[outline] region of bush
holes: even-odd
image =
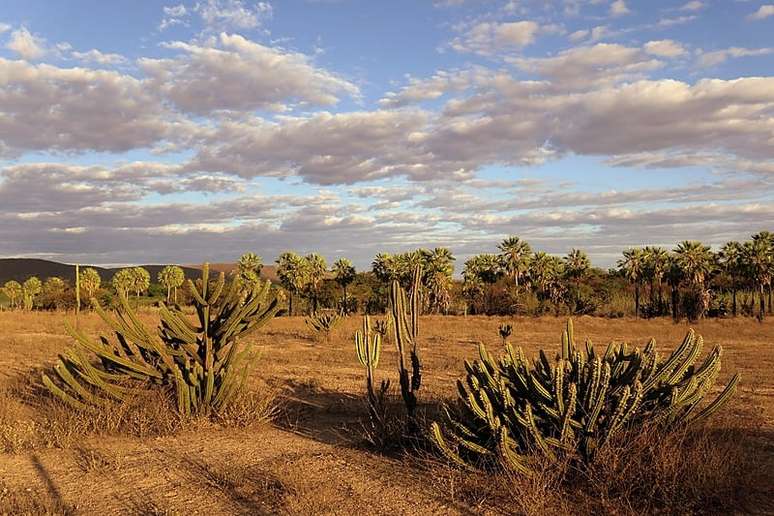
[[[531,453],[536,451],[549,460],[565,457],[583,462],[590,462],[599,449],[603,448],[623,430],[651,425],[666,429],[678,428],[703,420],[717,410],[734,392],[739,376],[735,376],[715,400],[699,411],[699,405],[713,386],[720,368],[721,347],[715,347],[698,367],[694,365],[704,341],[691,330],[683,341],[666,360],[659,360],[652,338],[644,351],[611,343],[603,355],[597,353],[589,341],[582,351],[575,346],[571,320],[562,336],[562,351],[551,362],[541,350],[539,360],[531,362],[525,358],[521,349],[506,345],[507,353],[496,362],[480,345],[480,360],[465,364],[467,375],[465,383],[458,381],[459,395],[457,406],[447,411],[443,429],[437,422],[432,425],[432,438],[440,451],[450,460],[464,467],[500,467],[520,473],[529,473],[533,468]]]

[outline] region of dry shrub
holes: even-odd
[[[276,392],[269,388],[254,390],[245,389],[225,410],[209,418],[204,416],[180,417],[171,390],[162,388],[140,389],[124,400],[112,402],[105,408],[85,411],[77,410],[51,395],[43,388],[36,386],[21,392],[0,392],[0,407],[9,406],[21,400],[34,410],[32,416],[25,418],[8,409],[0,408],[0,452],[16,453],[41,447],[68,448],[81,445],[84,438],[91,436],[128,436],[142,438],[165,436],[187,429],[193,430],[215,424],[225,427],[246,427],[272,418],[277,411]]]
[[[569,457],[557,462],[550,462],[540,455],[532,461],[535,471],[530,477],[503,471],[494,472],[466,471],[445,464],[431,463],[430,472],[435,489],[442,492],[455,503],[482,512],[498,514],[724,514],[736,512],[766,512],[765,492],[758,488],[765,469],[758,446],[749,427],[740,428],[717,421],[712,425],[668,433],[652,428],[623,434],[597,453],[592,464],[585,465]]]

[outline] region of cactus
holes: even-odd
[[[188,280],[197,318],[196,322],[191,321],[178,307],[164,304],[160,309],[161,321],[157,334],[150,332],[140,321],[123,293],[119,294],[120,306],[114,319],[105,312],[96,300],[92,299],[95,310],[116,334],[114,342],[103,336],[96,341],[77,329],[67,328],[76,343],[60,355],[52,375],[42,374],[43,384],[55,395],[76,408],[85,409],[104,406],[112,400],[122,400],[131,392],[151,384],[174,387],[178,411],[183,415],[222,410],[243,386],[253,360],[249,345],[242,345],[240,338],[266,324],[278,311],[278,304],[268,282],[254,288],[243,301],[240,295],[240,280],[234,279],[228,286],[222,273],[216,282],[209,282],[209,268],[205,263],[199,286]]]
[[[445,421],[432,423],[430,438],[441,453],[454,463],[468,467],[485,467],[498,465],[519,473],[530,472],[530,451],[537,450],[548,459],[570,451],[585,461],[590,460],[596,451],[624,428],[654,423],[669,429],[695,423],[713,414],[731,397],[739,381],[738,373],[714,400],[698,410],[714,385],[720,369],[721,347],[717,345],[700,364],[695,364],[703,345],[703,339],[690,330],[681,344],[664,361],[657,355],[653,338],[643,350],[611,342],[604,354],[599,354],[588,340],[581,349],[575,344],[571,319],[563,333],[561,351],[551,361],[542,350],[538,358],[529,362],[520,348],[505,344],[506,353],[497,361],[480,344],[478,361],[464,363],[467,374],[465,381],[458,381],[459,398],[456,407],[445,408]]]
[[[363,329],[356,331],[354,339],[358,360],[366,369],[366,386],[369,417],[374,428],[384,428],[384,414],[385,404],[384,399],[390,385],[389,380],[382,380],[378,393],[374,386],[374,371],[378,365],[380,356],[382,337],[379,333],[371,332],[369,315],[364,315],[363,320]]]
[[[305,319],[305,322],[310,329],[317,335],[323,335],[328,341],[332,332],[342,319],[341,314],[334,312],[322,312],[320,313],[314,313],[309,317]]]
[[[507,339],[511,336],[512,332],[512,325],[505,323],[500,323],[498,330],[499,334],[503,342],[503,346],[507,344]]]
[[[397,280],[393,280],[390,289],[390,323],[393,333],[393,339],[396,344],[398,355],[399,377],[402,394],[409,418],[410,424],[414,425],[417,402],[416,392],[421,388],[421,363],[419,358],[417,345],[419,306],[422,273],[422,269],[419,265],[414,271],[410,292],[406,293]],[[406,353],[408,353],[411,365],[411,376],[406,366]]]

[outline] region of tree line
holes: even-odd
[[[348,313],[378,313],[384,311],[385,292],[393,279],[407,287],[417,266],[421,267],[422,313],[446,314],[539,315],[544,313],[647,317],[670,316],[675,319],[746,315],[761,319],[772,312],[772,279],[774,275],[774,234],[762,230],[745,242],[729,241],[716,252],[699,241],[683,241],[671,250],[653,246],[626,249],[614,268],[607,270],[593,267],[584,250],[572,249],[562,257],[531,249],[530,243],[516,236],[510,236],[499,243],[496,253],[477,254],[464,262],[461,281],[453,278],[455,258],[448,248],[422,249],[397,254],[381,253],[376,255],[369,270],[358,272],[349,259],[339,258],[329,267],[325,258],[317,252],[303,255],[291,251],[283,252],[276,260],[278,283],[286,300],[286,313],[291,315],[328,309]],[[116,292],[138,297],[147,292],[168,302],[188,303],[185,291],[178,292],[186,278],[181,267],[171,265],[164,268],[153,283],[148,271],[140,267],[122,269],[114,275],[107,289],[102,284],[98,273],[93,267],[82,270],[79,277],[81,299],[87,300],[98,295],[108,298]],[[74,304],[73,288],[60,278],[49,278],[44,282],[33,276],[22,283],[10,280],[2,287],[12,309],[67,308]],[[260,282],[263,262],[258,254],[250,252],[241,256],[234,272],[247,288]]]

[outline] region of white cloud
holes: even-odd
[[[756,12],[748,16],[748,19],[753,20],[762,20],[772,16],[774,16],[774,4],[767,4],[761,6]]]
[[[731,47],[731,48],[708,52],[704,52],[699,55],[697,63],[701,67],[710,67],[719,65],[731,58],[750,57],[768,55],[774,53],[774,48],[746,49],[748,48]]]
[[[9,42],[6,45],[7,48],[15,52],[25,59],[30,60],[38,59],[44,56],[46,52],[46,47],[45,40],[29,32],[27,28],[23,26],[12,32]]]
[[[454,39],[450,45],[455,51],[475,53],[482,55],[493,55],[499,52],[510,50],[519,50],[533,43],[541,29],[540,25],[533,21],[518,21],[516,22],[482,22],[473,26],[460,37]]]
[[[631,13],[631,10],[627,6],[624,0],[616,0],[611,3],[609,10],[610,16],[616,17],[626,15]]]
[[[92,49],[87,52],[80,52],[74,51],[70,53],[72,57],[84,63],[94,63],[102,65],[115,65],[124,64],[128,61],[124,56],[113,53],[103,53],[96,49]]]
[[[8,31],[12,28],[11,25],[4,23],[0,23],[0,34],[4,33]]]
[[[78,151],[93,150],[118,152],[140,147],[152,147],[164,140],[173,128],[181,136],[188,131],[187,125],[169,113],[141,80],[112,71],[77,68],[60,68],[45,64],[33,65],[23,61],[13,61],[0,58],[0,121],[0,155],[5,150],[6,154],[36,149],[48,151]]]
[[[314,66],[306,55],[265,46],[240,36],[221,33],[217,39],[210,40],[207,45],[178,42],[166,44],[168,48],[180,51],[180,55],[170,59],[142,59],[138,62],[150,79],[150,85],[184,111],[202,115],[217,110],[236,110],[249,111],[258,109],[284,111],[289,103],[299,102],[320,105],[331,105],[337,103],[341,95],[357,96],[360,92],[356,85],[330,72]]]
[[[692,0],[680,6],[679,10],[686,11],[698,11],[706,7],[705,3],[699,0]]]
[[[679,57],[684,55],[688,52],[680,43],[673,40],[658,40],[647,42],[643,47],[646,52],[652,55],[669,58]]]
[[[215,31],[226,30],[253,29],[262,24],[264,20],[271,18],[273,11],[271,4],[267,2],[248,2],[241,0],[202,0],[195,5],[193,10],[199,15],[207,28]]]

